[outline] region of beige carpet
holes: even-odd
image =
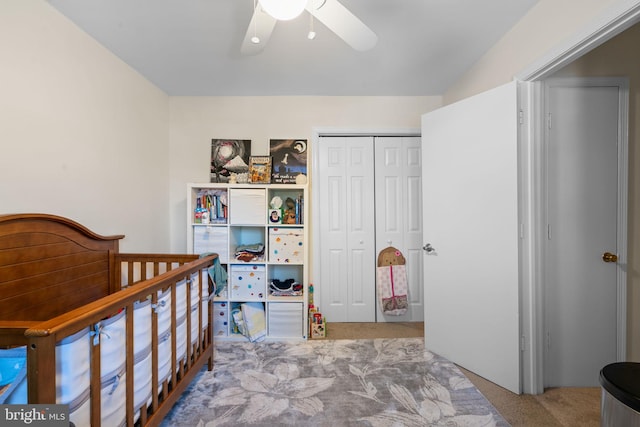
[[[469,371],[461,368],[465,374],[512,426],[569,427],[595,427],[600,425],[600,388],[555,388],[546,390],[543,395],[517,395],[482,378]],[[393,323],[342,323],[328,322],[327,327],[327,339],[354,339],[420,337],[424,336],[423,323],[419,322],[411,323],[407,322]]]

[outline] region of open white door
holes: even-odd
[[[519,326],[518,176],[518,125],[517,82],[513,82],[423,115],[422,119],[423,163],[423,217],[424,239],[434,250],[425,251],[424,275],[425,279],[425,344],[428,349],[493,382],[516,393],[521,393],[520,374]]]

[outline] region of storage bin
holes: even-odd
[[[251,300],[256,301],[265,299],[266,283],[265,265],[248,264],[250,265],[231,265],[230,284],[231,300]]]
[[[287,302],[278,303],[272,302],[268,304],[268,335],[271,337],[291,337],[300,338],[304,335],[302,318],[303,314],[303,303],[285,303]]]
[[[228,306],[226,302],[214,302],[213,307],[213,336],[227,336],[228,332]]]
[[[225,226],[196,226],[194,229],[194,245],[193,250],[195,254],[212,253],[217,253],[221,263],[228,263],[229,257],[228,228]]]
[[[266,189],[262,188],[250,189],[236,189],[232,188],[230,191],[230,199],[229,203],[230,213],[230,224],[244,224],[265,225]]]
[[[301,264],[304,260],[304,230],[301,228],[279,228],[269,228],[269,245],[268,249],[269,255],[269,261],[275,263],[282,263]]]

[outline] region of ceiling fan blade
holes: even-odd
[[[306,7],[309,12],[354,49],[360,51],[364,51],[372,49],[376,44],[378,39],[376,34],[351,12],[337,0],[309,0]]]
[[[260,5],[257,5],[254,11],[253,15],[246,32],[241,48],[241,53],[245,55],[254,55],[260,53],[265,47],[269,39],[277,21],[276,19],[264,12]],[[259,39],[259,43],[253,43],[251,39],[255,36]]]

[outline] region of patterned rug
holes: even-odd
[[[311,340],[304,342],[268,342],[256,343],[223,341],[215,344],[215,366],[212,372],[202,370],[162,423],[162,427],[261,426],[369,426],[380,427],[403,426],[509,426],[496,410],[452,362],[425,350],[422,338],[350,340]]]

